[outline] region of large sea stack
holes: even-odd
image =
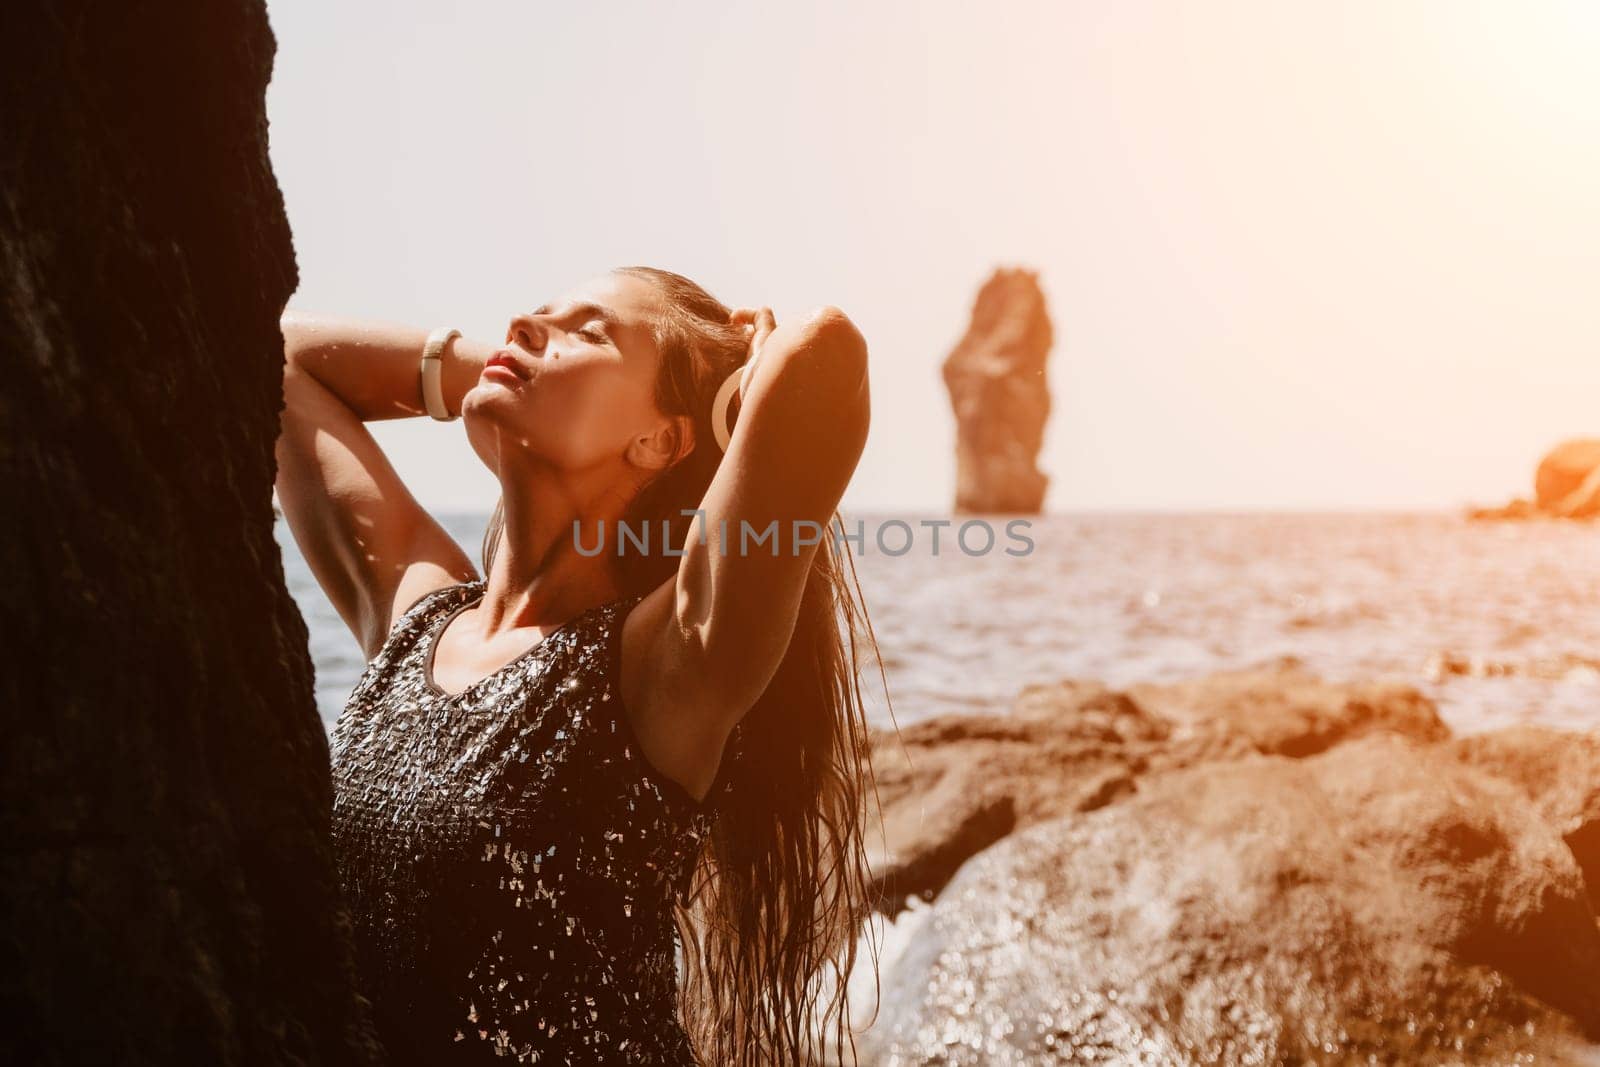
[[[1036,466],[1050,404],[1045,368],[1054,335],[1036,272],[1023,269],[998,269],[979,290],[967,332],[943,363],[943,375],[957,419],[957,474],[956,511],[970,513],[1039,513],[1049,479]]]
[[[286,590],[270,505],[284,353],[277,319],[298,278],[282,199],[269,164],[264,96],[276,47],[260,0],[214,0],[131,5],[13,0],[0,20],[0,270],[5,282],[0,327],[7,371],[0,397],[1,706],[5,739],[0,758],[0,952],[1,1062],[40,1064],[365,1064],[378,1059],[354,976],[330,849],[328,745],[314,705],[306,626]]]

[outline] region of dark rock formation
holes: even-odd
[[[1561,443],[1543,457],[1535,474],[1535,494],[1533,499],[1517,499],[1502,507],[1473,509],[1470,514],[1474,519],[1518,519],[1541,518],[1589,519],[1600,518],[1600,439],[1573,439]]]
[[[0,803],[5,859],[0,867],[1,1063],[356,1064],[376,1059],[353,976],[327,835],[330,795],[326,739],[314,705],[306,629],[285,588],[270,504],[283,360],[278,317],[297,280],[289,230],[268,158],[264,99],[276,47],[260,0],[134,5],[14,0],[0,18],[0,270],[6,283],[0,325],[8,371],[0,398],[0,512],[4,512],[0,700],[5,714]]]
[[[1045,368],[1054,335],[1035,272],[1019,269],[997,270],[979,290],[968,331],[943,363],[943,375],[957,419],[957,487],[955,509],[959,512],[1039,513],[1048,481],[1035,465],[1050,407]]]
[[[1584,1032],[1600,1032],[1600,936],[1576,864],[1559,836],[1513,786],[1451,758],[1445,746],[1420,746],[1395,736],[1373,736],[1304,760],[1258,756],[1158,777],[1129,799],[1094,812],[1043,823],[988,850],[962,869],[933,906],[916,939],[885,978],[883,1022],[866,1035],[868,1062],[931,1064],[1487,1063],[1560,1062]]]

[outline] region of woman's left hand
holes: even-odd
[[[740,308],[733,311],[730,318],[731,323],[743,326],[749,339],[750,351],[746,371],[742,376],[738,397],[742,402],[750,387],[755,375],[755,367],[764,344],[776,328],[775,318],[771,309],[767,307],[754,308]]]

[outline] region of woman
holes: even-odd
[[[277,450],[279,503],[306,560],[371,661],[334,730],[334,836],[363,984],[392,1058],[436,1065],[510,1057],[539,1064],[802,1063],[849,1045],[844,986],[867,905],[861,803],[870,774],[854,646],[864,618],[829,523],[865,443],[869,418],[866,345],[836,308],[778,327],[768,309],[731,311],[680,274],[624,267],[510,322],[503,346],[390,326],[286,312],[285,407]],[[502,498],[483,542],[483,575],[406,490],[363,422],[422,414],[431,404],[436,418],[461,417],[471,445],[499,480]],[[418,373],[428,347],[439,353],[436,379]],[[722,448],[713,416],[734,426]]]

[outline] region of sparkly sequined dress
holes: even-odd
[[[621,622],[637,596],[592,608],[550,633],[531,650],[457,695],[445,694],[430,674],[433,644],[453,616],[483,596],[479,579],[423,596],[396,624],[354,690],[333,732],[334,838],[340,879],[351,912],[362,990],[372,1001],[380,1038],[395,1063],[688,1064],[695,1062],[676,1014],[677,981],[671,903],[683,890],[737,757],[737,730],[717,782],[703,804],[647,763],[621,711],[618,680]]]

